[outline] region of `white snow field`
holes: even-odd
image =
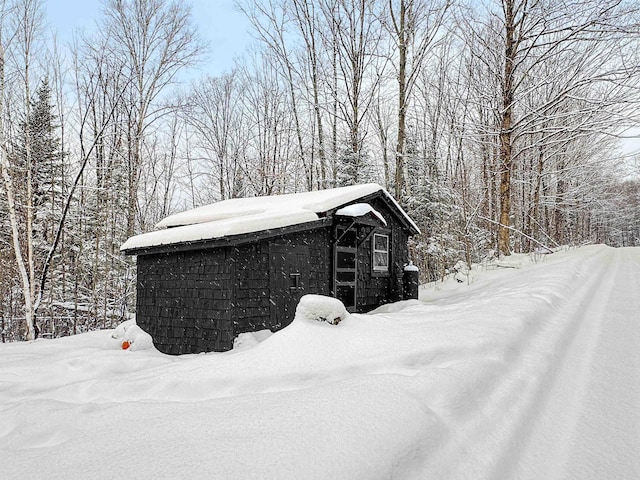
[[[144,335],[130,336],[132,347],[123,351],[114,331],[99,331],[68,338],[0,345],[0,479],[218,478],[223,479],[640,479],[640,249],[613,249],[602,246],[589,246],[532,259],[520,256],[497,268],[471,271],[472,283],[442,283],[422,290],[421,300],[394,304],[367,315],[347,315],[335,326],[299,315],[290,326],[272,335],[244,336],[232,352],[170,357],[145,346]]]

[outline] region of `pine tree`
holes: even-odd
[[[64,198],[66,192],[64,156],[60,150],[60,139],[57,132],[56,118],[51,100],[51,90],[48,80],[44,79],[30,103],[27,117],[21,122],[8,152],[11,168],[11,176],[15,179],[26,178],[30,185],[21,185],[14,180],[14,188],[16,210],[19,220],[19,240],[22,245],[33,244],[33,266],[28,269],[34,274],[30,281],[34,287],[34,299],[39,296],[38,287],[43,270],[46,257],[54,238],[56,229],[61,217]],[[56,271],[60,266],[60,262],[51,264],[52,279],[56,277]],[[32,222],[26,221],[31,214]],[[50,285],[56,286],[55,280]],[[27,145],[30,152],[27,156]]]
[[[46,244],[51,244],[61,211],[63,199],[66,190],[65,181],[64,154],[60,151],[60,139],[57,135],[56,117],[53,113],[53,106],[51,102],[51,90],[48,79],[44,78],[36,94],[36,98],[32,103],[28,125],[28,130],[31,137],[32,167],[32,177],[34,181],[34,205],[36,209],[36,221],[34,227],[43,238]]]
[[[60,139],[57,135],[56,117],[53,112],[54,107],[51,102],[51,89],[47,79],[43,79],[36,93],[36,98],[32,100],[28,119],[20,123],[19,133],[13,145],[11,156],[17,172],[22,173],[26,179],[27,162],[26,155],[26,145],[29,144],[31,159],[32,203],[34,210],[33,236],[38,252],[43,247],[51,243],[57,222],[60,217],[63,199],[66,190],[65,181],[64,155],[60,151]],[[21,203],[25,205],[29,204],[24,197],[27,191],[18,189],[17,196],[23,199]]]

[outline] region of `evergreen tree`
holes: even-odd
[[[345,150],[342,155],[338,158],[337,173],[337,186],[348,186],[375,181],[375,176],[373,170],[372,163],[367,153],[363,151],[356,153],[350,150]]]
[[[32,176],[34,183],[34,205],[36,209],[36,221],[34,227],[48,245],[52,242],[55,228],[60,216],[64,195],[66,191],[65,178],[64,156],[60,149],[60,139],[57,135],[56,117],[53,112],[54,107],[51,102],[51,89],[48,81],[45,77],[36,93],[36,98],[32,103],[28,125],[28,132],[31,137],[32,167]]]
[[[54,107],[51,102],[51,90],[48,79],[43,79],[36,93],[36,98],[32,100],[28,119],[21,122],[10,155],[15,172],[14,178],[26,178],[27,161],[26,146],[28,140],[31,156],[32,202],[35,221],[33,227],[34,238],[41,243],[51,243],[54,229],[60,213],[64,194],[66,190],[65,181],[64,155],[60,151],[60,139],[57,133],[56,115],[53,113]],[[17,188],[17,197],[22,199],[21,205],[27,205],[25,199],[26,189]]]
[[[19,219],[20,244],[26,245],[31,241],[33,246],[33,268],[34,276],[31,280],[37,290],[43,270],[46,257],[54,238],[56,229],[61,217],[66,190],[64,156],[60,149],[60,139],[51,98],[52,92],[48,80],[44,78],[35,94],[35,98],[31,100],[28,116],[20,123],[8,153],[10,160],[12,177],[26,179],[31,185],[15,183],[16,208]],[[56,280],[63,265],[59,256],[52,261],[49,290],[56,288],[60,285]],[[33,220],[30,224],[26,219],[31,212]],[[64,250],[62,244],[57,252]],[[28,144],[30,160],[27,155]],[[27,225],[32,225],[29,232]]]

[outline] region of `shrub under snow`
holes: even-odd
[[[295,319],[302,319],[311,320],[328,323],[335,326],[350,315],[341,301],[335,298],[319,295],[309,294],[303,296],[298,303],[296,310]]]
[[[121,323],[114,331],[111,336],[112,338],[120,340],[120,343],[123,349],[134,350],[144,350],[153,348],[153,344],[152,337],[138,326],[136,324],[134,318]]]

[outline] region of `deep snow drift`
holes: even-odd
[[[613,249],[595,246],[538,257],[516,257],[502,268],[493,264],[469,273],[470,283],[440,283],[421,291],[421,300],[387,305],[368,315],[343,315],[337,326],[300,317],[279,333],[243,337],[232,352],[171,357],[157,353],[133,327],[21,344],[0,344],[0,478],[161,478],[386,479],[390,478],[443,479],[640,479],[640,249]],[[320,307],[312,302],[305,311],[316,314]],[[126,334],[132,348],[120,349]]]

